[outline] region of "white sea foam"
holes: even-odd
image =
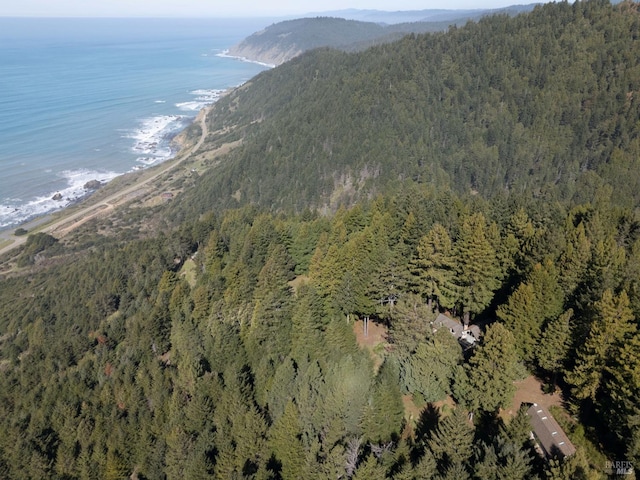
[[[197,89],[188,93],[196,97],[193,100],[179,103],[178,102],[175,106],[181,110],[186,111],[198,111],[205,107],[214,103],[218,100],[224,91],[219,89]]]
[[[45,195],[36,197],[26,201],[22,199],[4,199],[0,207],[0,228],[16,225],[34,217],[52,212],[63,208],[80,199],[89,192],[83,186],[92,180],[96,180],[104,184],[117,176],[117,172],[80,169],[61,172],[55,176],[66,181],[66,185],[58,190],[52,191]],[[54,196],[60,200],[53,200]]]
[[[155,100],[154,103],[158,104],[162,104],[167,102],[164,100]]]
[[[275,65],[249,59],[245,57],[236,56],[230,55],[228,54],[229,50],[224,50],[223,52],[216,54],[216,56],[224,58],[228,58],[237,60],[242,61],[247,63],[251,63],[259,65],[270,68],[274,68],[277,66]]]
[[[174,104],[181,110],[186,111],[197,111],[201,109],[202,108],[202,104],[200,102],[196,101],[191,101],[187,102],[183,102]]]
[[[169,159],[173,154],[170,143],[171,137],[184,128],[189,120],[188,117],[181,115],[163,115],[145,119],[140,122],[139,128],[126,136],[135,140],[132,150],[141,156],[136,160],[145,165],[152,165]]]

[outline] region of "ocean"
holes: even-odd
[[[31,218],[63,208],[86,194],[84,186],[90,180],[108,181],[120,174],[162,162],[175,154],[170,147],[171,138],[190,123],[201,108],[215,101],[222,91],[243,83],[267,67],[226,57],[224,51],[247,36],[274,22],[267,19],[70,19],[0,18],[0,228],[11,228]]]

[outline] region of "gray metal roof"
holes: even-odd
[[[547,409],[534,403],[527,411],[527,415],[529,416],[533,432],[539,445],[548,457],[567,457],[572,455],[577,451],[565,433]]]

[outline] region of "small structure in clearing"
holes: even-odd
[[[547,409],[535,403],[527,410],[527,414],[530,419],[532,430],[531,435],[533,439],[547,458],[552,458],[557,457],[564,458],[575,454],[576,449],[560,426]]]

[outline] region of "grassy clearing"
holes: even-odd
[[[299,275],[294,279],[288,282],[288,284],[292,289],[295,295],[296,294],[297,294],[298,289],[309,281],[309,277],[305,275]]]
[[[188,284],[193,288],[196,283],[196,265],[194,261],[190,258],[185,261],[179,275],[184,276],[184,277]]]
[[[354,322],[353,328],[358,345],[362,348],[366,348],[369,352],[374,364],[374,370],[376,373],[382,364],[386,355],[386,348],[387,328],[383,325],[370,321],[368,328],[368,335],[364,337],[364,323],[361,319]]]

